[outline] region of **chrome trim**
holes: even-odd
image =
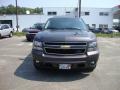
[[[43,57],[47,57],[54,58],[62,58],[60,59],[67,58],[65,59],[70,58],[86,58],[88,56],[86,55],[78,55],[74,56],[76,55],[72,56],[65,56],[59,57],[61,56],[50,55],[42,54]]]
[[[61,46],[59,45],[54,45],[44,44],[47,43],[54,43],[52,44],[56,43],[74,43],[72,44],[77,43],[86,43],[86,45],[75,45],[78,46],[87,46],[87,42],[43,42],[44,47],[45,45],[48,46]],[[69,45],[72,46],[76,46],[74,45]],[[64,45],[65,44],[63,44],[63,45]]]

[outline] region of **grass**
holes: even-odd
[[[107,37],[111,38],[116,37],[120,37],[120,33],[118,33],[106,34],[99,33],[95,35],[98,37]]]
[[[106,34],[99,33],[95,35],[98,37],[110,37],[108,38],[116,37],[120,37],[120,33],[107,34]],[[25,36],[25,33],[23,32],[16,32],[12,34],[15,36]]]
[[[23,32],[14,32],[13,35],[16,36],[25,36],[25,33]]]

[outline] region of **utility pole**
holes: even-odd
[[[16,23],[17,33],[18,31],[19,26],[18,23],[18,9],[17,0],[15,1],[16,3]]]
[[[118,27],[120,27],[120,17],[119,15],[119,20]]]
[[[78,8],[79,12],[79,19],[81,16],[81,0],[77,1],[79,2],[79,10]]]

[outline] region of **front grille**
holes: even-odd
[[[86,42],[78,42],[80,43],[75,42],[71,43],[73,42],[45,42],[44,45],[44,50],[46,54],[54,54],[61,55],[59,54],[66,55],[80,54],[85,54],[86,50],[87,44]],[[69,48],[67,47],[63,48],[60,46],[66,46],[66,45],[70,47]]]
[[[49,48],[45,48],[45,51],[50,54],[78,54],[86,52],[85,51],[85,49],[61,49]]]
[[[29,32],[29,33],[33,33],[34,34],[39,33],[34,31],[33,32]]]

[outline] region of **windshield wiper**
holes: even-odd
[[[72,27],[70,28],[63,28],[66,29],[70,29],[81,30],[80,28],[76,28]]]
[[[55,29],[53,30],[57,29],[56,30],[61,29],[59,28],[50,27],[48,28],[44,28],[47,29]]]

